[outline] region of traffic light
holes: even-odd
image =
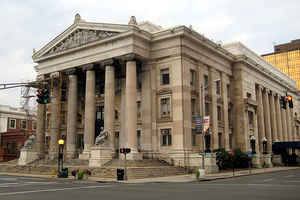
[[[50,98],[48,89],[38,89],[37,92],[37,99],[36,101],[40,104],[46,104],[50,103]]]
[[[129,148],[120,148],[120,153],[127,154],[131,152],[131,149]]]
[[[286,98],[283,96],[281,96],[280,99],[280,104],[282,109],[286,109]]]
[[[293,107],[292,95],[291,97],[290,95],[286,97],[287,101],[288,101],[289,105],[290,108],[294,108]]]

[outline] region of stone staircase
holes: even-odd
[[[126,161],[127,169],[127,173],[128,179],[137,179],[154,177],[158,177],[180,175],[187,173],[184,168],[171,166],[166,162],[155,159],[143,159],[145,160],[133,161]],[[104,178],[111,178],[116,179],[117,172],[117,168],[124,168],[125,164],[125,160],[114,159],[107,163],[103,166],[98,168],[89,168],[87,160],[74,159],[69,161],[64,162],[64,167],[67,167],[69,170],[69,175],[71,175],[71,171],[79,169],[81,170],[88,169],[92,172],[92,176]],[[57,160],[53,160],[43,159],[32,163],[26,166],[18,166],[16,162],[7,163],[0,163],[0,172],[20,173],[27,174],[37,174],[50,175],[52,170],[57,170]]]

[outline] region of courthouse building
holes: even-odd
[[[299,139],[299,96],[296,82],[264,60],[258,55],[239,42],[225,45],[216,44],[191,28],[180,26],[165,29],[149,22],[137,23],[135,17],[131,17],[128,25],[86,22],[77,13],[73,24],[33,55],[33,60],[38,64],[35,68],[38,74],[38,79],[46,82],[51,92],[51,103],[46,106],[41,103],[38,107],[37,141],[42,155],[47,151],[51,159],[56,157],[58,149],[57,140],[63,136],[66,141],[66,153],[68,158],[91,159],[91,151],[95,145],[95,138],[99,135],[102,126],[109,134],[106,149],[110,150],[112,159],[119,157],[117,150],[121,147],[131,147],[130,159],[159,158],[175,164],[186,163],[186,158],[197,155],[203,151],[202,135],[196,134],[195,119],[199,116],[210,116],[209,136],[206,137],[206,146],[212,150],[223,148],[228,151],[238,148],[245,152],[251,151],[250,138],[255,139],[255,151],[258,156],[262,154],[262,143],[264,136],[267,140],[267,153],[272,154],[272,143],[276,141],[291,141]],[[286,92],[293,97],[294,108],[281,109],[279,96],[285,96]]]

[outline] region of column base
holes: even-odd
[[[252,167],[257,168],[261,168],[262,167],[261,163],[261,159],[259,154],[252,154],[251,157],[252,163]]]
[[[76,152],[67,152],[66,155],[66,159],[70,160],[78,158],[77,157],[77,156]]]
[[[100,167],[106,163],[112,160],[114,152],[112,148],[108,147],[92,147],[90,152],[89,167]]]
[[[79,159],[85,160],[89,160],[90,158],[90,150],[85,150],[80,154],[79,155]]]
[[[263,168],[266,167],[273,167],[273,165],[271,159],[272,158],[271,154],[263,154],[261,158],[261,164]]]

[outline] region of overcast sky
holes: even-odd
[[[29,80],[34,80],[36,75],[33,66],[36,64],[32,62],[32,52],[33,48],[38,50],[73,23],[75,14],[79,13],[84,20],[91,22],[95,22],[127,24],[131,15],[135,15],[138,22],[148,20],[165,28],[177,25],[192,25],[194,29],[203,34],[210,39],[224,43],[240,41],[259,54],[269,53],[273,51],[273,45],[288,42],[292,40],[300,38],[300,0],[193,0],[149,0],[145,1],[141,0],[53,0],[49,1],[39,0],[0,0],[0,17],[1,21],[0,38],[0,83],[18,82]],[[20,106],[20,89],[11,89],[9,90],[0,90],[0,103],[17,107]]]

